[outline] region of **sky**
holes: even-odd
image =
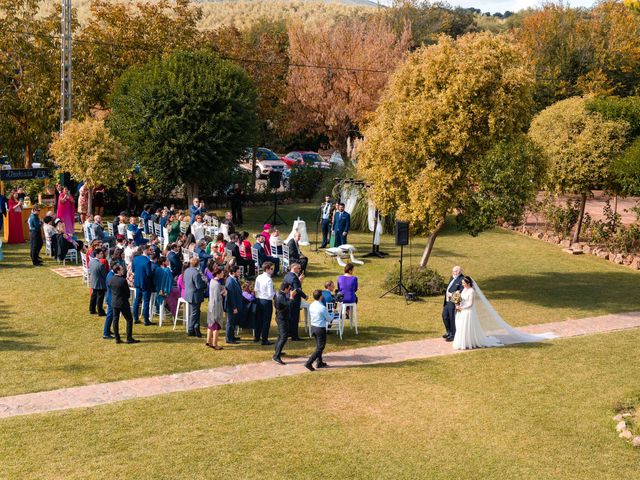
[[[446,2],[453,6],[471,7],[480,9],[484,12],[503,12],[508,10],[514,12],[526,8],[540,6],[543,2],[540,0],[449,0]],[[595,2],[595,0],[574,0],[568,2],[570,6],[577,7],[591,7]],[[392,4],[393,0],[381,0],[381,3]]]

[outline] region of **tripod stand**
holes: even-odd
[[[264,224],[281,225],[279,224],[287,225],[286,221],[281,217],[277,210],[278,199],[277,198],[277,189],[273,189],[274,203],[274,207],[273,211],[269,217],[265,220]]]
[[[380,298],[384,297],[390,293],[395,293],[399,295],[404,296],[407,306],[409,302],[407,295],[409,292],[407,288],[403,283],[403,245],[401,245],[400,266],[399,280],[397,284],[393,287],[381,295]]]

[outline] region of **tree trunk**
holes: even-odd
[[[618,214],[617,213],[618,203],[618,195],[615,195],[614,198],[614,215]]]
[[[445,219],[442,219],[433,232],[429,235],[428,239],[427,244],[423,252],[420,263],[420,267],[423,268],[427,266],[430,255],[431,255],[436,238],[444,226],[445,222]]]
[[[87,187],[88,189],[88,193],[87,212],[87,217],[89,217],[92,213],[93,204],[92,206],[93,199],[93,188],[91,187]]]
[[[587,194],[582,192],[581,197],[581,201],[579,215],[576,227],[572,241],[573,244],[579,242],[580,235],[586,206]]]
[[[185,192],[187,203],[187,210],[192,203],[193,203],[193,199],[198,197],[199,193],[199,185],[198,185],[194,183],[185,183]]]
[[[255,145],[252,149],[252,167],[251,171],[252,177],[252,184],[251,182],[252,188],[251,190],[254,194],[257,189],[257,183],[256,172],[257,164],[256,166],[257,160],[256,155],[257,151],[257,147]]]
[[[25,146],[24,168],[29,168],[31,167],[32,155],[30,143],[29,145],[28,142]]]

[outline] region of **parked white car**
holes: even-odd
[[[257,179],[267,178],[272,171],[280,172],[281,173],[285,170],[286,166],[285,162],[282,161],[279,156],[269,149],[262,147],[256,148],[256,169],[255,174]]]

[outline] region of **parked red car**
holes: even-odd
[[[292,151],[280,159],[287,165],[289,169],[296,165],[300,166],[303,165],[308,165],[317,168],[329,169],[331,166],[322,156],[315,152],[303,151]]]

